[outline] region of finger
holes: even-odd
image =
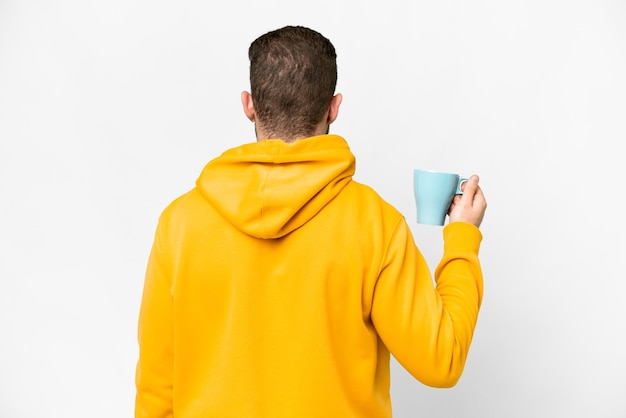
[[[479,188],[478,186],[479,178],[477,175],[472,175],[462,186],[463,193],[462,198],[469,201],[473,200],[474,196],[477,192]]]
[[[455,195],[448,209],[448,210],[447,214],[449,215],[457,204],[459,203],[461,199],[461,195]]]
[[[474,202],[482,202],[482,204],[486,206],[486,200],[483,193],[481,188],[479,187],[478,187],[474,195]]]

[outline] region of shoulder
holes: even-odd
[[[341,224],[345,226],[351,225],[358,228],[366,235],[371,234],[377,235],[373,231],[381,232],[385,236],[395,230],[399,224],[405,222],[405,217],[391,204],[387,201],[374,189],[370,186],[353,180],[347,184],[341,192],[328,207],[328,211],[329,217],[334,217],[340,220]]]
[[[171,201],[162,211],[159,218],[160,223],[179,222],[187,218],[193,218],[195,214],[211,209],[209,204],[202,197],[196,187],[195,187],[180,195]]]
[[[389,216],[400,218],[404,216],[391,204],[387,201],[374,189],[370,186],[353,180],[345,187],[345,196],[351,199],[354,204],[370,210],[383,212]]]

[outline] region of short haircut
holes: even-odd
[[[314,132],[314,128],[323,120],[335,91],[337,80],[336,52],[332,43],[319,33],[309,28],[298,26],[287,26],[261,35],[250,45],[248,53],[250,64],[250,81],[251,93],[257,119],[266,134],[273,138],[292,138],[309,136]]]

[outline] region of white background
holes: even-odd
[[[416,242],[434,268],[441,253],[441,227],[416,225],[411,173],[415,167],[479,174],[489,205],[482,229],[484,237],[481,253],[485,279],[484,302],[465,373],[455,389],[430,389],[415,381],[394,363],[392,387],[395,417],[626,417],[626,294],[623,143],[626,138],[626,2],[605,0],[457,1],[361,1],[321,0],[307,4],[291,1],[170,2],[139,0],[0,0],[0,418],[78,417],[132,417],[137,318],[144,271],[158,215],[172,199],[191,188],[204,164],[226,149],[253,140],[253,127],[242,113],[238,94],[248,88],[247,48],[254,37],[287,24],[311,26],[331,39],[338,50],[339,86],[345,98],[332,132],[345,136],[357,158],[357,179],[373,186],[410,219]]]

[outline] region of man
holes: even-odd
[[[304,27],[287,27],[265,34],[252,43],[249,50],[251,93],[242,93],[243,112],[255,124],[257,141],[231,149],[207,164],[193,189],[175,200],[162,212],[148,264],[139,322],[139,353],[135,417],[217,418],[270,417],[391,417],[389,352],[419,381],[434,387],[452,387],[461,376],[475,328],[482,295],[482,275],[478,257],[481,234],[478,229],[487,206],[475,175],[465,185],[463,195],[456,197],[449,211],[449,223],[444,229],[444,253],[435,273],[436,286],[403,216],[368,187],[352,180],[356,160],[342,137],[328,133],[329,126],[337,117],[342,95],[334,93],[337,78],[336,55],[332,43],[320,34]]]

